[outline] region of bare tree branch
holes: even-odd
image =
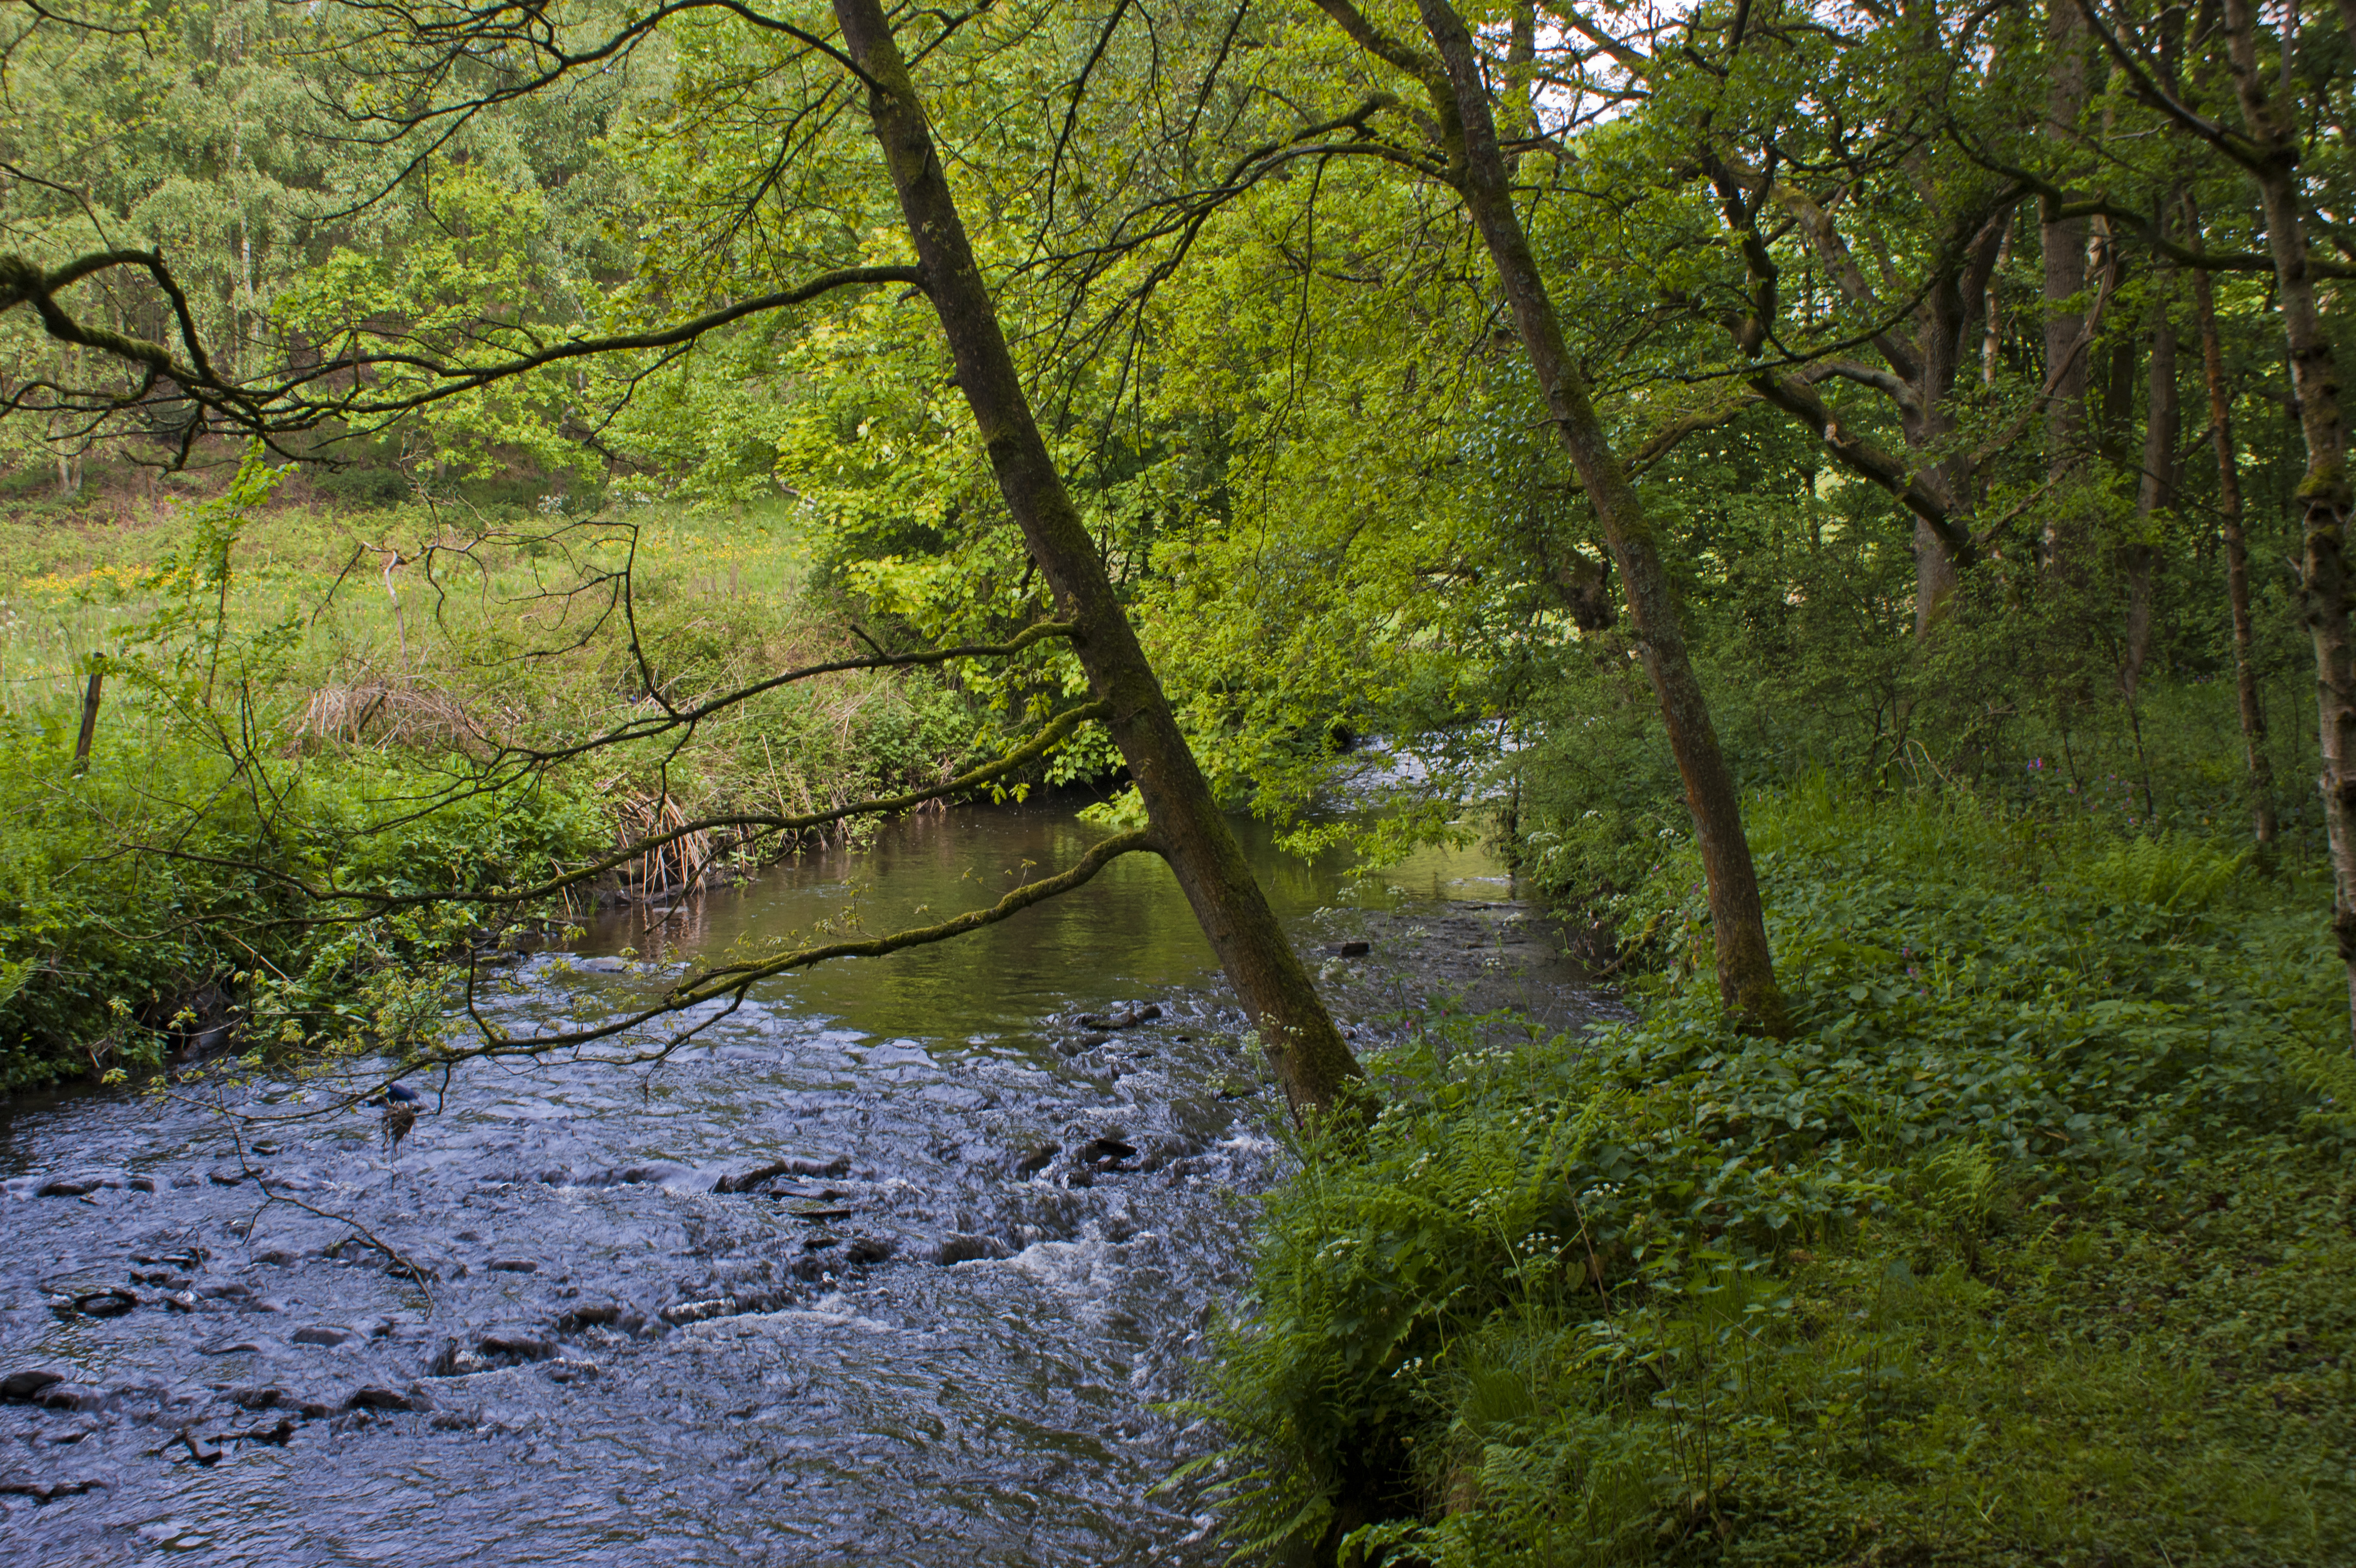
[[[1112,836],[1091,847],[1075,865],[1058,875],[1015,887],[990,908],[968,911],[934,926],[909,929],[870,939],[844,940],[806,948],[767,959],[721,966],[681,978],[657,1004],[594,1027],[540,1036],[508,1035],[485,1016],[470,984],[466,1005],[483,1038],[483,1046],[435,1054],[426,1065],[438,1068],[465,1059],[525,1054],[590,1045],[633,1032],[654,1021],[716,1002],[723,1009],[662,1044],[659,1054],[667,1054],[742,1005],[751,987],[764,980],[841,957],[874,957],[943,941],[1007,919],[1031,907],[1081,887],[1114,860],[1128,854],[1157,848],[1150,830],[1139,830]]]

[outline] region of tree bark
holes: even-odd
[[[2298,169],[2300,145],[2294,105],[2276,103],[2256,59],[2256,0],[2223,0],[2227,54],[2253,153],[2242,160],[2260,195],[2308,460],[2306,474],[2294,494],[2302,512],[2301,607],[2316,655],[2321,772],[2319,784],[2334,882],[2333,930],[2348,975],[2352,1044],[2356,1044],[2356,650],[2351,651],[2346,532],[2351,505],[2345,433],[2332,344],[2320,317],[2313,273],[2308,266]]]
[[[2084,439],[2087,358],[2083,338],[2086,323],[2083,310],[2073,302],[2086,285],[2087,223],[2083,218],[2062,218],[2063,198],[2051,194],[2041,199],[2040,225],[2045,311],[2042,335],[2048,391],[2045,409],[2049,477],[2059,479],[2077,462]],[[2047,39],[2050,68],[2046,134],[2067,159],[2087,102],[2087,28],[2077,0],[2048,0]],[[2050,522],[2045,532],[2049,564],[2062,561],[2074,546],[2067,529]]]
[[[920,99],[879,0],[834,0],[833,9],[849,54],[867,81],[869,114],[936,309],[1001,494],[1066,615],[1076,627],[1076,647],[1095,696],[1111,706],[1107,724],[1143,798],[1157,849],[1172,868],[1230,983],[1250,1015],[1300,1123],[1355,1111],[1363,1094],[1363,1075],[1268,903],[1189,747],[1044,441],[939,160]]]
[[[2239,711],[2252,797],[2254,836],[2260,845],[2272,845],[2276,832],[2270,760],[2255,666],[2247,552],[2237,461],[2212,283],[2205,270],[2192,269],[2193,297],[2201,340],[2210,420],[2210,434],[2218,470],[2220,528],[2223,542]],[[2187,241],[2198,245],[2201,234],[2195,199],[2186,194]]]
[[[1912,361],[1891,363],[1892,371],[1903,375],[1912,369],[1912,407],[1901,413],[1901,429],[1910,448],[1926,458],[1923,478],[1952,517],[1970,513],[1980,483],[1970,456],[1954,440],[1959,423],[1952,408],[1953,392],[1972,344],[1986,288],[1977,280],[1993,273],[2009,219],[1992,218],[1983,222],[1961,257],[1932,281],[1916,313],[1920,325]],[[1913,547],[1916,562],[1915,635],[1918,642],[1927,641],[1947,613],[1960,575],[1956,547],[1919,516],[1915,520]],[[1944,447],[1947,455],[1932,464],[1927,457]]]
[[[2136,700],[2150,653],[2158,560],[2156,532],[2176,502],[2175,453],[2181,427],[2177,380],[2178,338],[2170,310],[2173,270],[2161,262],[2153,279],[2153,318],[2147,371],[2146,420],[2136,504],[2138,534],[2126,551],[2128,599],[2122,676],[2123,693],[2130,703]]]
[[[1792,1028],[1772,970],[1755,871],[1740,817],[1738,793],[1712,728],[1705,696],[1684,643],[1678,612],[1652,527],[1595,411],[1583,376],[1569,353],[1560,325],[1514,202],[1483,74],[1465,24],[1445,0],[1419,0],[1419,10],[1439,57],[1445,81],[1431,83],[1437,100],[1443,86],[1452,102],[1461,147],[1461,191],[1495,266],[1554,424],[1593,506],[1620,574],[1633,624],[1683,782],[1706,873],[1721,998],[1728,1016],[1740,1028],[1784,1037]]]
[[[2012,242],[2013,220],[2008,215],[1997,253],[1983,285],[1983,306],[1984,336],[1982,352],[1983,384],[1992,388],[1996,384],[2002,350],[2002,323],[1999,312],[1998,279],[2009,260]]]

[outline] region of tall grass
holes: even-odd
[[[308,750],[403,749],[481,755],[498,747],[573,744],[646,710],[651,696],[680,706],[855,649],[844,612],[808,596],[809,554],[782,506],[738,519],[701,518],[650,505],[577,522],[557,516],[490,523],[466,511],[415,507],[370,513],[255,512],[231,549],[230,585],[220,607],[233,646],[275,633],[282,644],[239,672],[245,721]],[[702,725],[689,752],[648,749],[603,758],[594,788],[616,800],[616,819],[645,812],[632,799],[655,791],[696,811],[734,800],[834,806],[887,783],[933,776],[964,752],[969,725],[927,678],[849,671],[777,692]],[[181,536],[169,523],[86,534],[82,564],[23,575],[0,604],[0,712],[49,724],[74,711],[92,656],[121,657],[159,610],[158,573]],[[146,737],[138,693],[112,695],[102,742]]]

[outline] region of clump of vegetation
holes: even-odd
[[[2340,1061],[2306,1046],[2332,1036],[2344,997],[2314,892],[2197,841],[2115,838],[1953,798],[1847,799],[1820,784],[1752,808],[1772,932],[1801,1028],[1783,1043],[1727,1031],[1711,987],[1675,958],[1639,983],[1640,1022],[1481,1052],[1439,1026],[1379,1064],[1392,1096],[1353,1158],[1317,1149],[1267,1203],[1249,1315],[1226,1329],[1202,1402],[1236,1436],[1215,1470],[1246,1544],[1316,1546],[1368,1563],[2321,1563],[2356,1536],[2356,1492],[2342,1458],[2356,1440],[2356,1243],[2346,1227],[2356,1112]],[[1699,873],[1679,850],[1636,893],[1680,911]],[[1670,943],[1707,934],[1676,919]]]
[[[157,725],[145,749],[102,748],[85,774],[71,772],[71,724],[37,712],[0,720],[0,1090],[75,1076],[120,1076],[161,1066],[167,1049],[234,1022],[256,1044],[327,1040],[361,1031],[396,1047],[433,1021],[412,1005],[391,1025],[378,1016],[405,983],[475,937],[480,914],[433,896],[521,882],[589,857],[611,830],[588,800],[555,790],[460,801],[390,827],[391,801],[432,791],[436,781],[403,759],[316,761],[262,788],[210,748]],[[424,899],[392,920],[363,922],[296,895],[295,881],[366,886]]]

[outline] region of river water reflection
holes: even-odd
[[[1115,864],[1081,892],[953,943],[786,978],[658,1068],[510,1061],[460,1069],[395,1155],[367,1112],[334,1112],[319,1081],[256,1083],[236,1108],[285,1120],[240,1155],[225,1118],[202,1104],[92,1090],[25,1100],[0,1116],[0,1552],[25,1563],[1146,1563],[1219,1561],[1189,1502],[1150,1488],[1204,1439],[1153,1409],[1179,1392],[1208,1313],[1238,1283],[1243,1202],[1281,1166],[1280,1111],[1167,868],[1141,854]],[[849,908],[873,932],[977,906],[1076,856],[1095,832],[1042,807],[927,815],[891,825],[867,853],[818,854],[667,913],[630,911],[599,921],[573,956],[540,955],[509,973],[495,1004],[504,1023],[596,1017],[659,988],[680,961],[807,933]],[[1571,1024],[1599,1007],[1478,851],[1434,852],[1365,880],[1280,856],[1253,836],[1260,875],[1362,1041],[1445,992]],[[1150,1004],[1160,1016],[1123,1029],[1087,1024]],[[784,1166],[745,1192],[714,1189],[762,1166]],[[1351,939],[1373,945],[1365,959],[1321,956]]]
[[[800,1014],[830,1015],[847,1028],[948,1042],[1028,1036],[1056,1013],[1201,983],[1215,961],[1170,871],[1154,856],[1137,854],[1114,862],[1084,889],[949,943],[898,953],[882,961],[828,964],[779,982],[763,993]],[[1056,809],[1011,809],[934,813],[894,822],[866,852],[816,851],[751,883],[656,914],[627,908],[599,920],[580,948],[585,954],[634,950],[651,959],[691,953],[709,959],[734,946],[809,934],[818,923],[852,910],[871,935],[926,923],[993,902],[1009,888],[1067,866],[1104,834]],[[1477,849],[1426,848],[1403,864],[1355,879],[1339,853],[1311,862],[1277,852],[1262,824],[1237,822],[1261,883],[1281,918],[1296,922],[1325,910],[1394,908],[1409,901],[1509,899],[1512,881],[1490,855]]]

